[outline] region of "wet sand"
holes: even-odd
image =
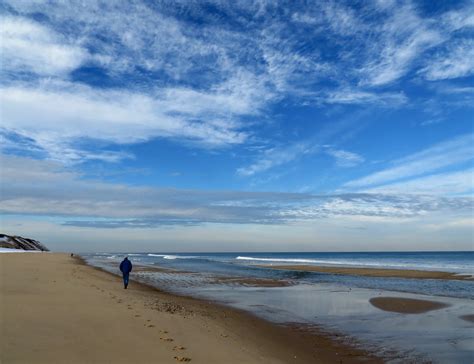
[[[409,314],[418,314],[427,312],[443,308],[449,305],[440,302],[416,299],[396,297],[376,297],[369,300],[372,305],[384,311],[388,311],[393,312]]]
[[[311,272],[329,273],[333,274],[366,276],[371,277],[382,277],[405,278],[428,279],[459,280],[465,280],[474,281],[473,277],[465,275],[459,275],[454,273],[434,271],[387,269],[371,268],[341,267],[315,266],[309,265],[258,265],[261,267],[283,270],[289,270]]]
[[[179,362],[208,363],[332,363],[382,362],[368,353],[340,342],[323,333],[303,331],[274,325],[241,311],[225,307],[206,301],[172,295],[135,282],[132,274],[129,289],[124,290],[120,278],[111,274],[86,265],[81,261],[66,254],[41,253],[37,254],[0,254],[0,265],[2,272],[0,283],[0,295],[2,299],[0,309],[1,326],[0,363],[158,363],[175,363]]]
[[[470,315],[466,315],[460,316],[460,318],[466,321],[474,323],[474,314],[468,314]]]
[[[245,286],[250,287],[287,287],[292,285],[295,283],[285,280],[269,279],[259,278],[223,277],[217,279],[210,283],[223,284],[233,284]]]
[[[221,284],[238,285],[250,287],[285,287],[293,285],[294,283],[287,280],[271,279],[259,278],[237,277],[222,277],[211,278],[208,282],[210,284]],[[182,271],[174,270],[176,269],[164,268],[155,266],[151,267],[145,266],[138,266],[134,266],[134,272],[152,272],[174,274],[188,274],[191,272]],[[111,266],[113,264],[107,264]]]

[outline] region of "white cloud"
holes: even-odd
[[[424,177],[417,178],[407,181],[389,184],[367,190],[367,192],[376,193],[386,193],[395,194],[399,193],[408,194],[435,194],[449,196],[449,195],[464,194],[472,194],[474,191],[474,169],[468,169],[468,170],[446,173],[435,174]]]
[[[2,56],[2,72],[31,72],[46,76],[63,75],[73,70],[79,66],[87,59],[89,55],[87,51],[81,47],[74,44],[70,44],[58,34],[46,27],[28,19],[19,17],[7,16],[1,16],[0,21],[2,25],[0,29],[0,48]]]
[[[390,106],[399,106],[407,101],[407,97],[402,93],[391,93],[387,92],[379,93],[371,92],[358,89],[339,89],[328,93],[322,97],[322,101],[332,104],[374,104]]]
[[[444,53],[439,55],[429,62],[427,66],[420,70],[426,79],[433,81],[436,80],[450,79],[468,76],[474,74],[474,41],[470,40],[464,40],[450,45]]]
[[[326,32],[328,29],[338,35],[343,36],[353,36],[358,32],[367,30],[367,26],[363,21],[360,16],[355,10],[336,1],[320,1],[317,6],[296,12],[292,15],[292,19],[294,22],[301,23],[314,27],[317,32]]]
[[[228,146],[247,142],[259,130],[247,128],[243,120],[264,115],[272,103],[287,98],[303,103],[348,104],[397,107],[409,101],[403,92],[376,92],[371,86],[390,84],[412,69],[420,55],[450,38],[454,30],[468,27],[472,22],[462,9],[429,19],[419,16],[416,7],[409,5],[377,7],[370,4],[357,9],[332,1],[322,1],[318,7],[297,8],[288,5],[288,16],[282,16],[278,4],[245,5],[215,4],[242,26],[235,27],[213,18],[196,3],[182,5],[190,17],[184,17],[177,8],[164,3],[128,2],[37,2],[9,1],[13,15],[5,18],[2,36],[7,80],[2,97],[4,128],[10,133],[31,139],[30,148],[43,150],[54,160],[77,161],[87,159],[116,160],[130,156],[120,152],[87,150],[79,147],[83,139],[100,140],[104,145],[138,143],[157,138],[169,138],[186,143],[193,142],[205,147]],[[71,83],[71,73],[82,65],[98,67],[117,84],[115,89],[96,89]],[[251,175],[295,159],[306,151],[290,147],[286,151],[270,150],[251,166],[239,168],[238,174]],[[430,74],[449,76],[466,72],[466,67],[446,66],[440,58],[443,67],[430,69]],[[40,80],[25,81],[24,71],[35,73]],[[54,84],[44,80],[49,76],[63,80]],[[328,49],[319,46],[319,39],[327,41]],[[198,26],[187,18],[202,19]],[[42,22],[29,19],[33,14]]]
[[[236,170],[237,174],[243,176],[252,176],[289,163],[295,162],[301,158],[317,153],[322,150],[336,149],[336,147],[329,144],[331,140],[337,140],[338,143],[342,143],[353,136],[357,132],[361,117],[364,113],[353,113],[339,120],[335,120],[323,127],[315,134],[308,138],[299,141],[273,147],[257,150],[257,155],[253,162]],[[278,174],[273,173],[268,177],[262,179],[252,181],[259,183],[266,183],[271,180],[279,178]],[[285,174],[288,168],[279,173]]]
[[[394,166],[372,174],[362,178],[348,182],[344,185],[345,187],[356,188],[386,184],[386,183],[418,176],[435,171],[441,168],[455,165],[469,161],[474,158],[474,135],[468,134],[443,142],[439,143],[405,158],[397,160],[393,162]]]
[[[312,220],[337,216],[383,216],[395,218],[416,216],[435,211],[449,211],[461,214],[470,213],[473,200],[467,197],[453,198],[444,198],[397,194],[366,193],[329,195],[325,196],[301,193],[282,193],[266,192],[181,190],[145,187],[133,187],[122,184],[108,183],[85,179],[81,174],[66,170],[56,163],[3,155],[0,160],[2,175],[2,200],[0,207],[1,213],[52,216],[60,216],[63,221],[77,226],[104,227],[147,227],[163,225],[192,225],[204,223],[254,224],[285,224],[293,221]]]
[[[355,153],[343,150],[338,150],[330,149],[325,152],[335,158],[336,162],[337,165],[341,167],[353,167],[363,162],[364,162],[364,158],[361,156]]]
[[[10,6],[24,16],[34,13],[47,14],[50,26],[62,29],[71,37],[85,46],[93,48],[96,54],[109,71],[116,72],[129,71],[134,69],[138,66],[149,71],[163,71],[170,77],[176,79],[186,75],[188,71],[192,69],[196,60],[194,56],[218,55],[218,50],[203,41],[188,35],[179,21],[154,11],[143,2],[110,2],[88,1],[86,3],[54,1],[48,3],[42,2],[10,1]]]
[[[430,22],[418,16],[415,8],[410,5],[404,5],[390,10],[390,16],[384,23],[381,28],[379,41],[374,44],[372,56],[375,60],[362,68],[361,72],[366,78],[363,82],[373,86],[379,86],[387,84],[397,80],[408,72],[412,63],[425,51],[444,42],[447,38],[431,26]]]
[[[246,167],[241,167],[237,169],[237,174],[243,176],[251,176],[256,174],[290,162],[303,156],[314,152],[317,148],[316,146],[312,146],[306,143],[297,143],[288,147],[280,148],[273,148],[264,150],[256,162]]]
[[[177,138],[200,143],[209,146],[222,146],[243,142],[247,135],[240,131],[240,124],[233,119],[236,115],[255,112],[257,105],[249,106],[246,102],[254,102],[252,98],[247,101],[240,94],[210,93],[181,89],[170,89],[155,97],[144,94],[118,90],[97,90],[84,86],[78,86],[67,83],[45,84],[34,88],[17,86],[3,87],[0,91],[0,102],[2,106],[3,127],[10,131],[31,139],[55,160],[76,160],[86,155],[85,151],[77,150],[73,147],[75,139],[86,138],[110,143],[127,144],[140,142],[159,137]],[[182,107],[186,99],[194,99],[188,106]],[[66,154],[67,150],[76,151],[76,156]]]
[[[379,8],[388,15],[387,19],[381,14],[382,26],[376,42],[371,39],[373,43],[367,59],[374,59],[361,67],[362,83],[374,86],[388,85],[405,75],[420,63],[420,57],[428,51],[445,44],[456,37],[455,32],[474,26],[473,6],[469,3],[460,9],[447,12],[438,16],[423,19],[418,13],[417,7],[409,2],[399,3],[392,3],[384,2],[384,6]],[[428,63],[421,72],[425,73],[429,79],[453,78],[469,74],[472,70],[472,63],[470,62],[472,45],[467,41],[456,47],[451,47],[448,54],[444,57],[440,56],[433,61],[428,57],[424,64]],[[452,58],[449,54],[453,52],[458,54]]]
[[[462,94],[469,95],[474,94],[474,87],[466,86],[459,86],[447,85],[445,84],[441,87],[437,87],[436,90],[437,91],[444,94]]]
[[[468,29],[474,27],[474,4],[468,1],[466,5],[459,9],[449,11],[442,15],[441,20],[444,26],[451,31],[456,31],[464,29]]]
[[[161,137],[205,147],[221,147],[244,142],[248,135],[241,130],[240,116],[257,116],[275,96],[268,84],[267,74],[256,75],[251,67],[246,71],[233,56],[241,41],[238,34],[222,30],[209,32],[205,26],[191,33],[180,21],[152,11],[144,4],[106,3],[108,17],[103,17],[102,5],[91,1],[84,7],[75,3],[59,3],[51,7],[38,3],[14,2],[10,5],[23,14],[48,12],[49,28],[24,17],[7,17],[2,32],[2,42],[6,68],[10,73],[7,78],[11,78],[1,92],[3,127],[7,132],[30,140],[28,148],[43,150],[49,158],[66,162],[93,159],[113,161],[130,155],[110,151],[94,152],[78,147],[83,138],[113,144],[138,143]],[[90,63],[104,68],[113,78],[123,72],[134,72],[138,66],[150,72],[163,72],[168,75],[158,81],[152,77],[143,79],[144,86],[138,81],[129,86],[112,89],[100,89],[69,82],[68,73],[79,67],[86,59]],[[24,71],[33,72],[39,77],[54,76],[62,80],[19,81],[15,79]],[[89,55],[82,46],[93,47],[95,54]],[[16,150],[26,145],[9,139],[9,145],[17,143]],[[68,36],[61,35],[52,29],[62,29]],[[200,69],[206,64],[207,70]]]
[[[227,115],[253,115],[258,114],[261,110],[274,96],[271,91],[267,89],[261,78],[247,72],[236,70],[236,73],[230,78],[212,88],[208,91],[201,91],[189,88],[173,88],[171,87],[158,91],[163,97],[161,101],[165,111],[170,112],[197,115],[203,116],[216,115],[223,117]]]
[[[292,14],[295,30],[299,23],[310,24],[310,34],[327,36],[330,40],[335,36],[356,36],[354,40],[364,52],[351,53],[351,44],[339,50],[340,64],[328,60],[324,61],[320,50],[309,43],[312,38],[302,39],[294,34],[286,19],[277,16],[277,6],[257,6],[258,10],[266,20],[261,23],[249,20],[238,14],[254,15],[255,8],[249,7],[218,5],[222,10],[233,14],[247,28],[245,32],[209,25],[205,22],[199,26],[185,21],[175,14],[175,9],[159,3],[153,8],[139,1],[131,3],[101,3],[91,0],[87,4],[55,2],[50,7],[42,3],[16,2],[9,4],[21,14],[47,12],[50,27],[69,30],[68,36],[82,45],[94,49],[94,56],[91,61],[106,68],[109,73],[133,72],[140,68],[152,72],[163,73],[166,80],[185,84],[197,80],[207,88],[217,87],[242,70],[248,75],[247,89],[261,89],[264,83],[266,94],[271,94],[273,90],[283,95],[302,95],[321,80],[329,78],[337,83],[346,82],[346,74],[359,73],[361,61],[364,77],[373,79],[368,83],[380,84],[389,82],[399,77],[421,48],[437,36],[410,6],[402,6],[400,15],[379,17],[384,24],[383,29],[366,43],[367,33],[372,35],[377,27],[364,19],[364,14],[374,10],[362,8],[358,11],[333,1],[322,1],[316,9],[309,7]],[[385,94],[377,98],[365,91],[355,89],[350,96],[344,91],[326,92],[329,103],[374,103],[386,98],[387,103],[400,100],[400,95]],[[195,16],[207,18],[199,6],[190,4],[188,10]],[[153,82],[144,77],[140,82],[153,89]],[[356,70],[346,63],[355,60]]]
[[[24,216],[4,216],[0,224],[4,233],[33,237],[44,243],[53,251],[94,252],[106,252],[127,251],[154,252],[158,249],[165,252],[254,251],[288,251],[290,240],[292,251],[350,251],[393,251],[428,250],[432,251],[451,250],[466,251],[472,249],[472,224],[464,223],[458,218],[443,215],[428,219],[426,215],[419,218],[360,217],[352,216],[302,222],[297,224],[273,226],[270,230],[267,226],[248,225],[212,224],[184,228],[160,227],[142,229],[123,227],[118,230],[95,227],[84,227],[60,225],[48,218],[42,220],[37,217],[30,219]]]

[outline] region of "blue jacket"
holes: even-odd
[[[126,258],[121,262],[120,267],[120,271],[125,274],[127,274],[131,272],[132,270],[132,263]]]

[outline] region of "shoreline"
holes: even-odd
[[[169,296],[179,301],[189,302],[200,305],[205,305],[207,310],[211,305],[223,311],[237,314],[240,320],[250,320],[271,328],[271,330],[286,332],[292,336],[296,334],[296,336],[290,338],[301,340],[309,346],[314,346],[314,342],[321,341],[324,345],[333,348],[332,358],[329,362],[324,358],[312,358],[311,362],[318,363],[330,363],[343,360],[344,363],[383,363],[384,360],[371,351],[363,349],[357,346],[357,338],[346,336],[342,334],[329,331],[312,324],[305,325],[301,324],[290,324],[284,325],[273,323],[245,310],[228,306],[223,303],[215,301],[167,291],[145,282],[134,280],[134,284],[140,286],[153,292]],[[135,265],[134,271],[151,271],[179,273],[186,273],[188,272],[155,266],[151,267],[139,265]],[[73,257],[78,260],[83,265],[121,280],[120,276],[115,274],[100,267],[89,264],[80,254]],[[238,280],[249,282],[248,286],[255,286],[253,278]],[[271,284],[263,286],[270,287],[275,287],[288,286],[285,284]],[[327,349],[318,348],[316,353],[325,355],[323,350]],[[291,358],[291,363],[293,363],[297,356]],[[231,317],[224,313],[225,318]],[[287,340],[282,345],[288,345]],[[392,359],[397,356],[391,356]]]
[[[345,267],[320,266],[306,265],[286,265],[262,264],[257,267],[279,270],[286,270],[308,272],[325,273],[343,275],[353,275],[370,277],[389,278],[425,279],[457,280],[466,281],[474,281],[474,277],[466,274],[461,274],[448,272],[438,271],[417,270],[411,269],[406,270],[402,269],[375,268]]]
[[[172,363],[190,360],[197,363],[280,363],[337,362],[341,360],[346,363],[369,362],[384,362],[369,352],[350,345],[322,331],[294,329],[273,324],[248,313],[213,302],[164,292],[156,288],[133,280],[133,276],[128,290],[123,289],[120,277],[96,267],[90,266],[81,258],[58,253],[39,254],[0,254],[4,278],[1,283],[3,330],[1,345],[1,361],[6,363],[15,362],[151,362]]]

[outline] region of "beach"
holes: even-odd
[[[161,290],[180,296],[191,297],[238,309],[277,325],[318,335],[322,332],[329,333],[331,337],[372,353],[386,361],[430,362],[464,362],[472,357],[472,319],[474,294],[472,276],[472,253],[465,252],[397,253],[263,253],[234,252],[228,253],[186,253],[136,252],[100,252],[81,255],[88,264],[119,276],[118,265],[126,254],[134,263],[134,279]],[[284,264],[296,269],[272,269]],[[307,265],[315,270],[304,270]],[[332,272],[319,272],[327,268]]]
[[[0,282],[2,331],[1,338],[0,362],[5,363],[174,363],[178,362],[211,363],[330,363],[382,362],[367,351],[353,347],[322,332],[318,333],[313,329],[311,333],[300,329],[278,326],[236,309],[219,305],[213,302],[170,294],[136,282],[132,279],[129,289],[124,290],[119,277],[84,264],[81,259],[58,253],[38,253],[34,254],[0,254],[2,277]]]

